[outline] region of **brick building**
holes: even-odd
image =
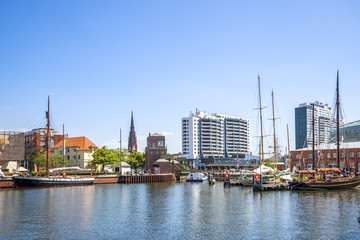
[[[347,142],[345,143],[341,143],[340,148],[340,169],[349,168],[355,167],[356,171],[360,172],[360,142]],[[327,167],[332,168],[337,167],[337,151],[335,142],[328,144],[320,144],[319,147],[315,147],[315,168],[319,168]],[[291,151],[291,170],[295,167],[298,169],[312,169],[313,160],[313,156],[312,147],[307,148],[299,149]]]
[[[38,148],[42,151],[46,151],[46,140],[47,128],[39,128],[37,129],[32,129],[31,131],[25,132],[25,158],[26,158],[31,155],[31,153],[36,149],[34,148]],[[50,148],[60,141],[62,141],[63,135],[59,134],[59,132],[53,129],[50,129],[50,139],[49,144]]]
[[[153,171],[153,163],[159,159],[161,155],[166,155],[167,153],[167,148],[165,144],[165,136],[163,136],[157,133],[152,134],[148,136],[147,141],[147,146],[145,150],[146,159],[145,166],[145,170],[149,170]]]

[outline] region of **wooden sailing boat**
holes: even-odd
[[[353,188],[360,185],[360,177],[354,174],[348,177],[346,176],[341,176],[330,179],[326,175],[327,172],[336,172],[340,175],[342,171],[338,168],[319,168],[315,169],[314,163],[313,161],[313,171],[308,171],[309,173],[314,175],[314,177],[316,173],[321,173],[323,177],[322,179],[318,179],[314,178],[306,181],[294,182],[291,187],[295,190],[300,190],[323,189],[328,189],[326,190],[335,189],[348,189]],[[339,85],[339,71],[337,71],[336,105],[336,116],[337,138],[337,166],[340,167],[340,137],[339,133],[340,111]],[[312,160],[314,161],[314,156]],[[313,143],[314,146],[314,140]]]
[[[49,171],[49,165],[50,143],[49,145],[50,139],[50,97],[48,97],[48,109],[46,113],[47,123],[47,127],[46,148],[47,158],[46,165],[46,177],[31,177],[17,176],[13,177],[14,183],[17,188],[36,187],[56,187],[67,186],[88,185],[93,184],[95,178],[80,178],[58,177],[48,177]]]

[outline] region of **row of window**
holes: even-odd
[[[297,154],[296,157],[296,159],[301,159],[301,154]],[[308,154],[308,159],[312,159],[313,155],[312,154]],[[333,153],[332,156],[334,158],[338,157],[337,156],[337,153]],[[354,152],[350,152],[350,157],[354,157]],[[331,157],[331,153],[327,153],[327,158],[330,158]],[[343,158],[344,156],[344,154],[342,153],[340,153],[340,157]],[[322,157],[323,159],[324,155],[322,152],[320,155],[321,159]],[[360,152],[357,152],[357,157],[360,157]]]

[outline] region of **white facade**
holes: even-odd
[[[314,116],[315,124],[314,122],[315,136],[315,144],[328,143],[330,138],[330,134],[335,130],[335,124],[333,112],[333,108],[328,106],[328,104],[323,105],[317,101],[314,103],[304,103],[299,105],[299,107],[306,107],[306,118],[307,137],[306,135],[308,146],[312,146],[313,136],[312,137],[313,105],[314,107]]]
[[[196,112],[187,117],[182,118],[182,157],[186,157],[188,159],[197,159],[203,157],[230,157],[239,154],[249,154],[250,150],[250,141],[249,137],[250,127],[250,123],[249,119],[216,113],[211,114],[204,112]]]

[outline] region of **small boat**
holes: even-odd
[[[207,175],[206,175],[202,173],[189,173],[187,177],[186,182],[203,182],[208,180],[208,179]]]

